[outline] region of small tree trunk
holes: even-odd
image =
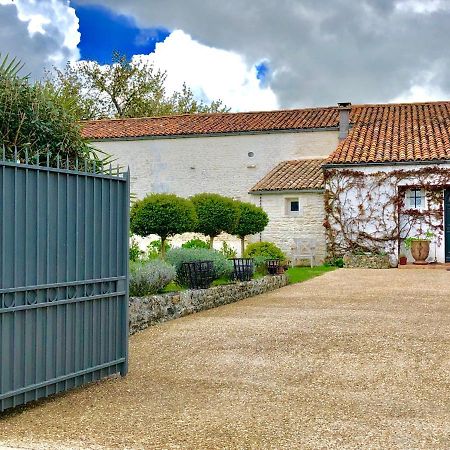
[[[165,260],[166,253],[165,248],[166,238],[162,237],[161,238],[161,249],[160,253],[161,259]]]
[[[214,237],[215,236],[210,236],[210,241],[209,246],[210,244],[210,249],[213,249]]]
[[[245,236],[242,236],[240,237],[241,241],[241,258],[245,257],[244,256],[245,246]]]

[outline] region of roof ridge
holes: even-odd
[[[188,113],[156,116],[134,117],[112,118],[91,119],[79,121],[82,123],[102,122],[113,121],[134,121],[154,119],[160,119],[167,118],[169,119],[183,117],[202,117],[209,116],[232,115],[267,114],[286,112],[291,112],[306,111],[338,109],[338,106],[325,106],[321,107],[292,108],[271,110],[250,111],[228,112],[193,113]]]
[[[289,160],[285,160],[281,161],[282,163],[289,162],[293,162],[310,161],[323,161],[327,160],[328,157],[319,157],[315,158],[300,158]]]
[[[355,107],[355,108],[366,107],[368,108],[373,107],[383,107],[406,106],[429,105],[435,105],[450,104],[450,100],[442,100],[438,101],[433,101],[411,102],[407,102],[385,103],[376,103],[356,104],[352,104],[352,108]]]

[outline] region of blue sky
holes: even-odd
[[[116,50],[130,58],[138,54],[141,61],[146,61],[167,73],[166,86],[169,92],[181,89],[184,82],[192,89],[196,97],[207,102],[220,99],[233,110],[264,109],[276,109],[278,105],[276,97],[269,85],[271,73],[267,59],[255,60],[247,60],[237,52],[205,45],[180,29],[164,26],[165,20],[148,27],[138,25],[135,17],[104,5],[79,0],[70,2],[70,7],[74,9],[78,26],[77,32],[79,36],[78,48],[80,60],[93,60],[103,64],[111,64],[112,53]]]
[[[80,53],[81,59],[97,61],[101,64],[110,64],[112,53],[116,50],[130,58],[137,54],[148,54],[154,52],[156,44],[165,40],[170,34],[170,30],[164,27],[154,28],[139,28],[132,17],[116,13],[112,10],[98,5],[80,5],[73,1],[70,6],[74,7],[79,21],[80,42],[78,46]],[[255,66],[260,85],[265,87],[269,74],[269,65],[265,62],[261,62]]]
[[[82,59],[91,60],[95,60],[102,64],[107,64],[111,62],[112,51],[116,50],[130,57],[136,54],[148,54],[153,52],[157,43],[163,41],[171,32],[167,29],[162,27],[158,28],[139,28],[131,17],[114,13],[112,10],[101,6],[93,5],[79,5],[75,2],[71,2],[71,6],[75,8],[76,14],[79,19],[79,30],[81,35],[80,42],[78,46]]]

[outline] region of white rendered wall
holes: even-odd
[[[114,157],[121,166],[130,166],[131,176],[131,190],[139,199],[152,192],[171,193],[186,197],[202,192],[211,192],[259,204],[259,196],[249,195],[248,191],[275,166],[281,161],[297,159],[326,158],[338,145],[338,131],[304,131],[258,134],[244,134],[224,136],[103,141],[95,142],[96,147]],[[284,207],[283,199],[278,196],[262,204],[269,214],[270,221],[267,231],[263,238],[274,242],[285,249],[289,246],[287,242],[293,234],[307,232],[322,240],[321,244],[324,248],[324,238],[322,226],[323,216],[323,203],[322,196],[312,194],[315,200],[305,210],[304,216],[299,220],[293,220],[280,216],[280,211]],[[228,235],[222,235],[215,241],[215,247],[219,248],[224,240],[240,253],[240,241]],[[174,236],[171,243],[177,247],[193,235]],[[260,239],[258,235],[249,238],[250,243]],[[156,236],[142,242],[143,247]],[[249,152],[253,153],[254,157],[249,157]]]
[[[441,165],[407,165],[385,166],[369,166],[365,167],[357,166],[353,169],[347,167],[343,170],[353,170],[367,174],[371,174],[379,172],[388,172],[401,170],[410,171],[419,170],[427,167],[442,168],[450,168],[450,164],[443,164]],[[430,249],[429,261],[434,260],[436,254],[437,261],[441,263],[445,262],[445,243],[443,233],[433,239]],[[356,210],[361,201],[361,197],[356,196],[356,189],[351,189],[341,195],[342,199],[344,195],[349,205],[353,205]],[[389,198],[396,195],[392,190],[392,186],[380,186],[381,197]],[[399,186],[412,186],[419,181],[413,177],[403,180],[399,184]],[[414,261],[409,251],[405,251],[403,244],[400,249],[407,254],[409,263]],[[430,175],[427,181],[430,185],[434,184],[432,175]],[[405,219],[400,213],[400,227],[404,224]],[[366,233],[375,233],[376,229],[366,229]],[[366,198],[369,191],[362,192],[362,197]],[[410,233],[411,237],[415,234],[416,230],[412,229]],[[447,183],[450,185],[450,178]],[[392,227],[397,224],[392,223]],[[398,257],[397,252],[394,256]],[[380,209],[380,218],[382,213]],[[369,188],[372,186],[369,184]],[[350,208],[345,209],[350,210]]]
[[[131,175],[131,190],[139,199],[152,192],[165,192],[187,197],[200,192],[213,192],[243,200],[252,200],[248,193],[252,186],[281,161],[297,159],[326,158],[338,145],[338,131],[306,131],[304,132],[290,132],[258,134],[244,134],[224,136],[147,139],[123,141],[101,141],[93,143],[97,148],[114,156],[121,165],[130,167]],[[254,152],[253,158],[248,156],[248,152]]]

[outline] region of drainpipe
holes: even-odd
[[[351,102],[338,102],[339,118],[339,140],[345,139],[348,135],[349,131],[350,121],[349,117],[351,109]]]

